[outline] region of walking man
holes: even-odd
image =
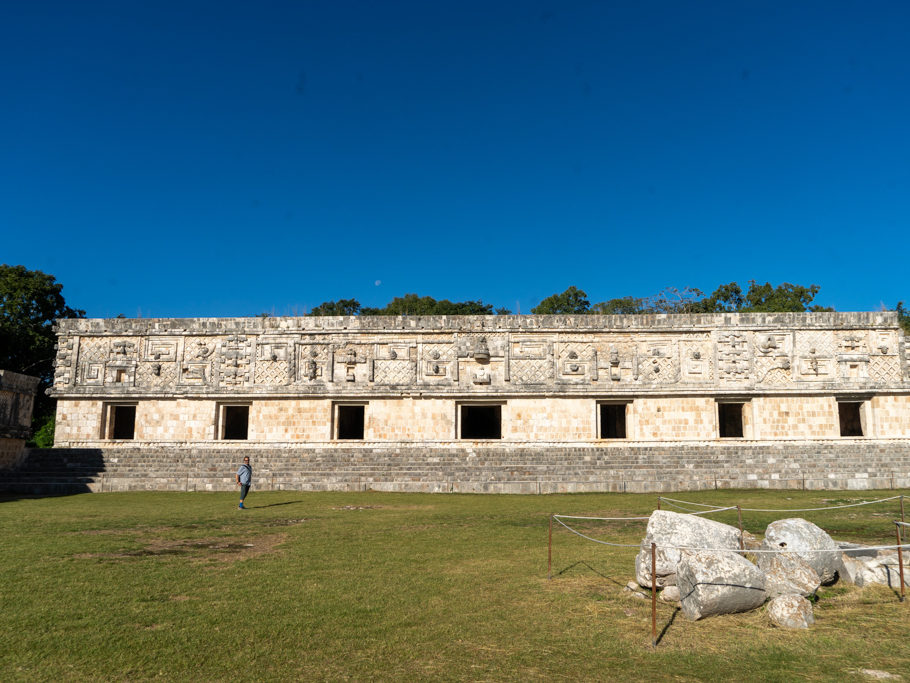
[[[244,505],[244,500],[251,486],[252,478],[252,470],[249,457],[244,457],[243,463],[239,468],[236,474],[236,481],[238,486],[240,486],[240,499],[238,509],[246,509]]]

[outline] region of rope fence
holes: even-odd
[[[708,548],[685,546],[661,545],[659,549],[694,552],[733,552],[755,554],[781,554],[797,552],[789,549],[766,549],[762,548],[748,549],[744,548],[744,533],[741,512],[774,513],[815,512],[844,509],[900,500],[900,520],[895,520],[896,545],[861,546],[862,551],[896,550],[899,567],[900,587],[899,601],[904,603],[906,590],[905,586],[903,552],[910,549],[910,544],[903,542],[901,528],[910,526],[905,520],[904,507],[904,494],[875,500],[813,508],[776,509],[746,508],[739,506],[721,506],[658,496],[657,510],[661,510],[661,503],[667,503],[691,516],[705,515],[733,510],[738,511],[740,538],[740,549]],[[549,515],[548,550],[548,580],[552,580],[552,537],[554,521],[571,533],[591,542],[612,547],[644,549],[643,543],[635,544],[617,543],[595,538],[574,528],[563,520],[639,522],[649,520],[651,516],[615,517],[601,517],[554,514]],[[656,621],[656,598],[657,594],[656,555],[658,547],[655,543],[650,543],[651,559],[652,647],[657,646]],[[838,553],[849,552],[849,548],[837,548],[799,551],[800,554],[815,553]],[[684,506],[707,508],[698,512]]]

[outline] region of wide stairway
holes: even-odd
[[[250,457],[254,468],[254,487],[260,490],[359,490],[488,493],[541,493],[603,491],[654,492],[742,487],[833,489],[910,488],[910,440],[870,443],[832,442],[810,444],[754,442],[708,442],[688,444],[537,444],[530,446],[452,444],[422,447],[374,444],[347,447],[252,444],[221,449],[182,447],[71,449],[31,449],[18,469],[0,472],[0,491],[28,494],[146,490],[206,491],[234,489],[234,473],[245,455]]]

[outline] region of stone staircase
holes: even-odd
[[[137,490],[213,491],[234,489],[234,473],[245,455],[251,458],[255,473],[254,486],[260,490],[364,490],[487,493],[542,493],[599,491],[660,492],[714,488],[910,489],[910,439],[874,443],[828,442],[821,444],[750,442],[703,442],[688,444],[540,444],[528,445],[455,443],[421,447],[379,443],[350,445],[249,444],[224,446],[122,447],[30,450],[19,469],[0,473],[0,491],[32,494]]]

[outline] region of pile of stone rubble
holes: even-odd
[[[761,542],[746,531],[743,540],[745,552],[740,551],[740,532],[738,528],[697,516],[658,510],[651,515],[635,564],[637,585],[650,590],[652,584],[651,547],[656,544],[656,582],[662,601],[679,602],[684,615],[692,619],[756,609],[769,600],[767,611],[772,623],[785,628],[807,628],[814,622],[812,603],[807,599],[815,594],[819,587],[839,581],[857,585],[882,584],[897,588],[900,584],[897,551],[876,549],[849,543],[838,543],[817,525],[800,518],[783,519],[770,523]],[[910,552],[904,550],[905,580],[910,579]]]

